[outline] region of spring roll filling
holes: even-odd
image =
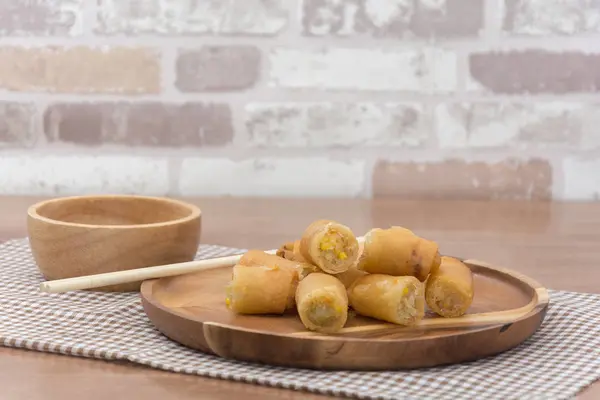
[[[319,240],[319,249],[321,254],[325,259],[329,263],[336,265],[345,261],[348,257],[353,255],[352,250],[347,237],[335,229],[333,228],[327,228]]]
[[[444,284],[440,283],[436,284],[431,288],[432,292],[433,301],[435,305],[442,313],[446,313],[449,315],[453,315],[458,313],[462,313],[463,303],[465,295],[455,288],[453,289],[448,287],[448,284]]]
[[[419,296],[419,289],[415,284],[410,284],[403,288],[401,298],[398,303],[396,313],[397,311],[398,318],[409,324],[414,322],[421,318],[424,310],[425,302],[423,296]]]
[[[417,305],[416,292],[414,287],[410,286],[403,289],[403,296],[401,301],[399,302],[397,312],[399,316],[405,318],[412,319],[416,318],[418,314]]]
[[[343,312],[343,307],[336,303],[332,297],[328,296],[318,296],[320,297],[313,298],[310,303],[307,314],[307,318],[316,326],[327,327],[335,324],[339,317]]]

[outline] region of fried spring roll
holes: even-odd
[[[423,283],[429,274],[437,269],[440,263],[440,256],[437,243],[419,237],[409,230],[401,227],[392,227],[388,229],[372,229],[365,236],[364,248],[358,263],[359,269],[372,274],[382,274],[398,276],[413,276]]]
[[[245,314],[282,314],[285,310],[295,308],[295,292],[298,280],[304,276],[308,267],[316,269],[312,266],[293,262],[277,256],[269,254],[259,250],[250,250],[243,255],[233,270],[232,280],[227,288],[226,304],[234,312]]]
[[[355,263],[358,258],[359,252],[359,244],[353,232],[346,226],[331,220],[317,220],[308,226],[304,232],[299,244],[299,250],[302,257],[310,263],[319,267],[322,271],[332,274],[338,274],[346,271]]]
[[[323,333],[333,333],[338,331],[343,328],[347,320],[348,314],[348,299],[346,289],[342,283],[334,276],[318,272],[308,275],[306,278],[299,282],[296,293],[296,303],[299,316],[302,322],[307,329]]]
[[[357,314],[401,325],[409,326],[415,324],[424,317],[425,302],[424,295],[424,285],[417,278],[410,276],[393,276],[378,274],[370,274],[357,279],[350,288],[348,292],[350,306],[355,310]]]
[[[233,267],[232,279],[226,289],[226,304],[229,309],[238,314],[282,314],[288,309],[293,308],[295,303],[294,296],[298,281],[298,275],[295,269],[276,266],[253,265],[251,266],[238,264]]]
[[[443,256],[439,269],[431,274],[426,283],[425,298],[428,306],[438,315],[449,318],[463,316],[472,304],[474,294],[472,270],[459,260],[451,257]]]

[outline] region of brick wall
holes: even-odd
[[[425,198],[496,198],[581,200],[598,199],[600,187],[600,1],[594,0],[119,0],[16,0],[0,2],[0,193],[64,195],[74,193],[112,192],[162,195],[307,196],[399,196]]]

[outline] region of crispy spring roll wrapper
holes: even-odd
[[[472,303],[474,295],[474,290],[472,270],[459,260],[451,257],[444,256],[440,266],[437,271],[433,272],[429,277],[426,283],[425,296],[426,302],[430,309],[440,316],[450,318],[464,315]]]
[[[299,244],[299,250],[302,257],[310,263],[317,266],[323,271],[330,274],[338,274],[347,271],[357,261],[359,253],[359,246],[358,241],[352,231],[346,226],[331,220],[317,220],[309,225],[304,232]]]
[[[301,240],[297,240],[294,242],[293,249],[293,260],[296,261],[305,263],[309,263],[309,261],[305,258],[303,256],[300,250],[300,248]]]
[[[354,282],[348,291],[350,306],[360,315],[396,324],[408,326],[415,324],[424,317],[425,306],[424,291],[424,284],[412,276],[394,276],[379,274],[370,274],[359,278]]]
[[[308,261],[301,255],[299,250],[300,240],[297,240],[293,242],[288,242],[284,244],[277,250],[276,255],[277,255],[286,259],[302,263],[308,263]]]
[[[310,273],[318,271],[316,266],[303,262],[287,259],[277,255],[269,254],[260,250],[250,250],[244,254],[237,264],[249,266],[265,266],[270,267],[277,266],[283,268],[291,268],[297,271],[298,275],[298,280],[300,280]]]
[[[296,294],[296,304],[298,313],[301,320],[305,327],[310,330],[323,333],[333,333],[338,331],[343,328],[347,320],[348,314],[348,299],[346,289],[342,283],[334,276],[319,272],[308,275],[308,276],[298,283]]]
[[[359,269],[372,274],[383,274],[397,276],[413,276],[423,283],[429,274],[439,267],[441,260],[437,243],[417,236],[410,230],[400,227],[392,227],[388,229],[375,228],[369,231],[366,235],[362,254],[358,262]]]
[[[367,275],[367,273],[357,268],[355,264],[346,271],[339,274],[333,275],[337,278],[342,282],[346,288],[350,288],[355,281],[359,278],[363,276]]]
[[[298,283],[298,274],[296,269],[284,267],[277,265],[252,265],[236,264],[233,268],[232,278],[226,289],[226,304],[229,309],[238,314],[282,314],[287,310],[293,308],[295,304],[295,293]]]

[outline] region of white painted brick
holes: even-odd
[[[269,85],[273,87],[334,89],[343,90],[404,91],[418,91],[433,92],[455,90],[457,83],[457,56],[449,51],[433,48],[408,50],[340,48],[317,50],[305,50],[285,48],[279,48],[271,51],[269,55]]]
[[[0,2],[0,36],[7,36],[36,37],[53,36],[57,37],[76,36],[81,36],[83,32],[85,0],[6,0]]]
[[[415,14],[417,6],[416,2],[402,0],[398,1],[399,0],[377,0],[366,0],[364,3],[365,13],[369,18],[373,25],[379,28],[388,26],[395,21],[404,19],[402,17],[407,19],[408,15],[401,15],[405,13],[410,15]]]
[[[0,157],[0,193],[16,195],[61,195],[101,193],[156,195],[166,195],[169,189],[167,161],[162,159],[107,155],[101,156],[6,156]]]
[[[499,103],[491,102],[467,103],[440,103],[435,109],[435,128],[440,146],[446,148],[477,147],[491,147],[537,145],[543,146],[552,145],[570,145],[575,146],[586,139],[590,135],[594,136],[594,125],[588,120],[598,113],[594,108],[578,103],[554,102],[527,104],[504,102]]]
[[[185,196],[220,196],[224,195],[260,197],[355,197],[362,194],[365,184],[365,166],[363,161],[337,161],[326,158],[313,157],[315,158],[276,158],[233,160],[221,158],[190,158],[184,159],[181,172],[179,190]]]
[[[332,103],[253,103],[246,106],[246,124],[251,144],[262,146],[287,147],[314,147],[376,145],[419,146],[424,143],[429,137],[425,124],[422,105],[416,104]]]
[[[300,18],[305,35],[348,37],[392,38],[399,41],[404,40],[424,39],[433,42],[438,38],[475,37],[481,28],[485,5],[485,0],[302,0],[302,14]]]
[[[141,2],[137,0],[105,0],[100,3],[98,32],[111,34],[118,33],[154,33],[171,35],[182,34],[206,34],[210,33],[225,34],[238,34],[263,35],[276,34],[284,28],[288,22],[285,0],[272,0],[267,2],[259,0],[233,0],[225,1],[203,0],[189,1],[175,0],[158,0]]]
[[[573,201],[600,200],[600,159],[590,159],[566,158],[563,162],[564,190],[563,191],[562,200]]]
[[[526,1],[511,1],[507,3],[504,29],[514,34],[539,36],[544,35],[572,35],[590,33],[600,33],[600,8],[596,1],[567,0],[528,0]]]

